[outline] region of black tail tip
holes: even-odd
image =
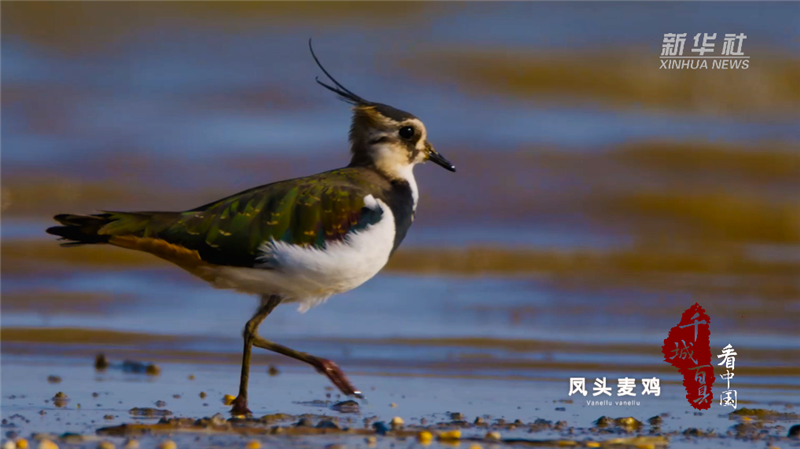
[[[54,226],[46,229],[45,232],[49,234],[61,237],[63,237],[63,230],[67,227],[63,226]]]
[[[76,216],[64,215],[55,217],[66,217],[63,222],[65,226],[55,226],[47,228],[45,232],[51,235],[57,236],[61,238],[60,240],[69,240],[70,242],[62,244],[62,246],[73,246],[81,244],[108,243],[109,236],[98,234],[99,226],[92,226],[92,223],[87,224],[71,224],[70,220]]]

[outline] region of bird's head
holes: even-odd
[[[384,104],[366,101],[343,86],[334,79],[321,64],[314,53],[309,40],[309,46],[312,56],[319,67],[335,86],[330,86],[317,79],[319,84],[338,95],[341,100],[353,105],[353,116],[349,136],[351,144],[352,160],[351,165],[364,166],[373,166],[379,171],[391,177],[402,177],[418,163],[431,161],[450,171],[455,172],[455,166],[443,156],[437,152],[427,139],[427,131],[421,120],[409,113]]]

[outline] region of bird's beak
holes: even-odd
[[[456,172],[456,168],[452,163],[439,153],[435,151],[433,147],[428,143],[428,160],[433,162],[442,167],[452,172]]]

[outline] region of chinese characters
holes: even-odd
[[[665,33],[662,41],[660,59],[661,65],[660,69],[709,69],[709,61],[712,69],[749,69],[749,57],[743,52],[743,45],[748,36],[743,33],[727,33],[722,36],[722,43],[720,52],[716,54],[718,33],[697,33],[692,36],[687,33]],[[690,43],[691,49],[685,53],[687,38]]]
[[[730,390],[730,380],[734,377],[735,357],[737,354],[732,346],[729,344],[722,349],[722,354],[717,355],[717,358],[724,358],[721,362],[716,365],[726,367],[727,372],[721,375],[722,379],[727,380],[727,390],[722,392],[720,396],[720,405],[725,406],[730,406],[736,409],[738,404],[737,399],[737,390]]]
[[[684,378],[683,384],[687,392],[687,399],[692,407],[699,410],[709,409],[713,399],[712,388],[715,377],[711,364],[710,339],[710,318],[699,304],[695,304],[684,312],[679,323],[669,331],[669,335],[664,341],[662,349],[666,361],[679,369]]]
[[[637,396],[636,390],[636,379],[625,377],[617,379],[617,387],[616,396]],[[641,395],[649,395],[660,396],[661,391],[660,386],[660,379],[655,378],[641,379],[643,388],[640,392]],[[607,386],[607,377],[595,379],[592,396],[597,396],[602,395],[611,396],[612,387]],[[577,394],[588,395],[586,388],[586,378],[570,378],[570,384],[569,395]]]
[[[679,56],[683,55],[684,46],[687,34],[688,33],[676,34],[672,33],[668,33],[664,35],[661,56]]]

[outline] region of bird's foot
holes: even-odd
[[[342,393],[348,396],[354,396],[360,399],[365,399],[364,395],[352,385],[342,370],[333,361],[319,358],[321,359],[317,359],[317,369],[320,373],[325,375]]]
[[[238,415],[251,415],[252,413],[247,406],[247,398],[240,395],[235,398],[231,404],[232,408],[230,414],[235,416]]]

